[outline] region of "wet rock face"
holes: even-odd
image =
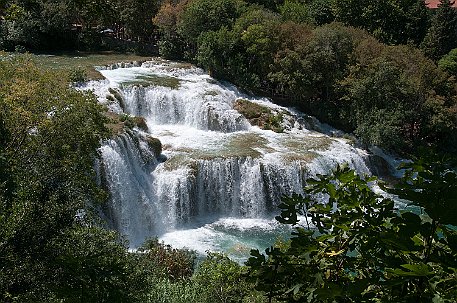
[[[157,158],[161,155],[162,151],[162,144],[160,140],[151,136],[146,136],[145,140],[146,140],[148,146],[153,152],[156,156]]]
[[[110,88],[112,87],[108,88],[109,94],[106,95],[106,99],[113,102],[117,102],[122,110],[125,111],[125,106],[126,108],[125,101],[125,100],[120,90],[115,88]]]
[[[146,132],[149,130],[147,125],[146,120],[144,117],[137,116],[133,118],[133,121],[136,127],[137,127],[143,131]]]
[[[376,176],[382,178],[388,178],[392,177],[392,168],[391,166],[385,159],[380,156],[373,154],[366,158],[367,165],[370,169],[371,172]]]

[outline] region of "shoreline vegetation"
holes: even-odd
[[[38,55],[14,56],[0,52],[0,300],[7,303],[26,302],[193,302],[197,303],[240,302],[455,302],[457,298],[457,167],[455,155],[457,148],[457,84],[456,80],[457,14],[449,0],[441,0],[437,10],[428,10],[422,0],[248,0],[128,0],[78,1],[12,0],[0,2],[0,50],[19,53],[31,51]],[[415,162],[403,165],[404,176],[394,188],[383,187],[386,191],[408,201],[412,207],[399,210],[391,199],[374,194],[369,186],[373,179],[357,175],[345,167],[339,167],[331,175],[308,181],[305,197],[284,197],[277,220],[294,228],[290,241],[277,243],[263,253],[252,250],[250,260],[242,266],[221,254],[211,253],[197,265],[194,252],[172,248],[152,238],[135,252],[129,252],[127,242],[117,233],[108,229],[99,212],[109,198],[108,192],[97,184],[94,166],[100,141],[132,123],[145,124],[118,116],[108,117],[93,95],[72,89],[69,83],[101,78],[93,66],[125,61],[143,61],[158,50],[163,57],[191,62],[210,72],[216,78],[230,81],[246,91],[284,101],[336,127],[354,134],[368,145],[376,145],[401,155],[414,157]],[[316,194],[329,196],[329,204],[318,204],[312,197]],[[298,225],[297,216],[307,216],[306,226]],[[123,54],[131,50],[142,55]],[[159,150],[158,141],[150,142]]]
[[[352,133],[368,146],[375,145],[399,155],[408,157],[424,147],[436,152],[452,154],[456,151],[457,111],[456,81],[451,72],[452,56],[443,56],[457,46],[450,37],[457,33],[457,12],[449,8],[449,3],[445,0],[435,12],[428,12],[423,1],[369,1],[346,0],[278,1],[274,9],[266,9],[263,1],[200,0],[167,2],[161,6],[153,20],[161,35],[158,44],[160,54],[167,58],[190,61],[203,68],[216,78],[227,80],[251,93],[270,97],[276,102],[292,106],[348,133]],[[436,20],[444,16],[450,29],[442,32]],[[389,18],[403,20],[394,26],[384,24]],[[364,9],[362,16],[357,16],[356,9]],[[448,61],[436,65],[441,56]],[[382,20],[377,19],[376,11],[382,12]],[[441,35],[439,40],[430,40],[433,35]],[[412,27],[418,31],[408,32]]]
[[[77,52],[60,52],[48,54],[49,53],[44,54],[38,53],[33,55],[32,59],[36,64],[42,68],[73,73],[80,73],[82,77],[82,80],[101,80],[105,78],[97,71],[97,67],[107,66],[123,62],[127,63],[134,62],[143,62],[151,59],[152,56],[138,55],[131,53],[123,53],[111,51],[95,52],[75,51]]]

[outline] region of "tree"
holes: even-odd
[[[389,44],[404,44],[411,43],[418,45],[422,40],[425,34],[428,20],[427,11],[424,1],[420,0],[403,0],[399,1],[391,0],[383,1],[371,0],[367,1],[355,0],[342,0],[340,1],[335,1],[335,10],[336,20],[351,26],[358,27],[365,29],[383,42]]]
[[[371,42],[367,44],[363,43],[359,44],[356,54],[357,65],[352,66],[349,74],[340,84],[340,91],[342,95],[340,101],[344,109],[343,113],[345,121],[351,121],[353,128],[358,136],[366,143],[379,146],[402,153],[407,153],[421,145],[427,145],[437,147],[451,141],[451,134],[457,125],[456,118],[454,114],[456,103],[453,97],[454,90],[448,77],[420,52],[416,49],[404,46],[395,46],[387,47]],[[443,150],[449,149],[448,145]]]
[[[397,208],[393,200],[375,194],[368,184],[375,179],[363,179],[346,167],[336,169],[331,176],[318,176],[318,180],[310,180],[305,197],[295,195],[284,199],[280,206],[282,214],[276,218],[279,222],[295,226],[289,246],[267,248],[266,256],[255,250],[251,251],[252,256],[249,260],[250,276],[257,281],[257,288],[266,292],[269,297],[290,302],[426,302],[436,301],[452,302],[457,295],[456,257],[457,251],[456,215],[457,205],[457,171],[441,164],[431,166],[420,162],[403,166],[407,171],[399,189],[393,192],[418,207],[414,210]],[[298,215],[305,216],[306,222],[299,223]],[[325,203],[319,200],[326,197]]]
[[[2,40],[4,49],[13,50],[16,46],[20,46],[35,50],[44,50],[65,49],[77,47],[91,47],[96,42],[100,47],[99,38],[99,30],[104,27],[113,24],[118,18],[114,0],[98,0],[94,1],[80,0],[67,0],[63,1],[53,0],[12,0],[6,6],[4,17],[0,20],[0,25],[3,35]]]
[[[189,57],[192,61],[193,60],[198,47],[196,43],[200,35],[209,31],[216,31],[225,26],[230,28],[240,14],[244,3],[242,1],[234,0],[195,0],[187,4],[179,17],[178,24],[178,32],[185,40],[188,45]]]
[[[153,24],[151,21],[152,19],[157,13],[159,9],[161,1],[153,0],[140,0],[142,1],[134,0],[123,0],[119,2],[118,6],[121,10],[120,15],[120,20],[126,28],[128,36],[141,41],[146,41],[150,40],[152,34],[154,29]]]
[[[66,302],[115,302],[119,303],[126,302],[140,302],[145,299],[144,291],[149,288],[147,271],[142,269],[140,265],[142,260],[134,254],[128,252],[126,244],[115,231],[110,231],[100,227],[75,226],[64,231],[50,243],[53,247],[50,251],[49,262],[46,266],[46,270],[53,272],[56,283],[48,283],[49,290],[55,298],[64,300]]]
[[[447,54],[441,58],[438,62],[438,66],[442,69],[446,71],[451,75],[455,77],[457,77],[457,48],[453,49]]]
[[[270,66],[273,61],[273,55],[279,46],[279,27],[280,23],[277,15],[258,6],[254,6],[249,9],[239,17],[231,27],[224,26],[217,31],[210,31],[201,34],[198,43],[197,62],[217,76],[229,79],[236,84],[250,90],[256,90],[269,91],[269,82],[267,76],[270,70]]]
[[[199,285],[205,290],[202,294],[206,302],[220,302],[229,303],[242,302],[244,297],[245,297],[252,291],[252,287],[244,278],[244,268],[224,255],[216,253],[209,253],[204,261],[200,265],[193,279]]]
[[[292,21],[296,23],[307,23],[312,24],[314,21],[311,15],[309,6],[305,3],[299,1],[287,0],[278,8],[284,21]]]
[[[188,1],[182,1],[175,5],[165,2],[161,6],[153,20],[154,25],[158,27],[161,37],[159,43],[159,51],[160,55],[170,59],[183,59],[186,46],[186,44],[182,36],[178,33],[177,29],[178,19],[187,2]]]
[[[278,6],[279,11],[281,14],[283,19],[292,21],[298,23],[305,23],[319,25],[330,23],[335,19],[333,12],[332,6],[332,2],[329,0],[316,0],[310,1],[290,0],[286,0],[282,5]]]
[[[318,27],[311,31],[309,27],[303,26],[299,27],[290,23],[282,25],[283,33],[295,38],[288,41],[286,37],[280,38],[284,41],[274,57],[274,63],[271,67],[271,71],[268,75],[278,93],[284,94],[304,110],[313,114],[326,121],[338,122],[338,112],[333,103],[336,98],[339,83],[348,73],[349,67],[352,62],[352,55],[357,39],[357,31],[335,23]]]
[[[106,121],[102,108],[92,94],[79,92],[73,89],[61,74],[41,70],[28,59],[20,57],[9,57],[0,61],[0,173],[0,263],[2,267],[0,274],[0,301],[5,302],[27,302],[87,299],[88,302],[105,302],[115,295],[124,301],[132,296],[131,286],[142,284],[131,282],[133,267],[127,259],[128,254],[123,243],[116,234],[97,228],[97,207],[106,200],[106,194],[96,183],[94,164],[101,139],[107,137],[108,131],[104,125]],[[72,293],[67,289],[69,285],[82,292]]]
[[[273,11],[277,11],[278,7],[285,1],[283,0],[248,0],[245,2],[252,4],[258,4],[269,10]]]
[[[440,4],[439,4],[435,14],[432,18],[431,23],[426,36],[421,46],[425,54],[436,61],[453,49],[457,47],[457,12],[451,5],[455,2],[448,0],[440,0]]]

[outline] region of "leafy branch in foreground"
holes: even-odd
[[[311,180],[305,189],[306,197],[295,195],[285,198],[280,205],[281,213],[276,220],[295,227],[288,247],[272,247],[266,250],[266,256],[254,249],[247,264],[250,268],[250,277],[256,281],[257,289],[265,291],[269,298],[293,302],[453,302],[457,296],[457,241],[455,208],[457,209],[457,172],[440,164],[430,166],[419,163],[404,165],[405,176],[398,188],[392,191],[416,206],[415,211],[398,209],[392,199],[383,197],[373,192],[369,185],[374,179],[364,179],[346,167],[338,167],[331,176],[318,176],[318,180]],[[323,204],[315,197],[325,197],[329,201]],[[300,222],[298,216],[305,216],[304,226]]]

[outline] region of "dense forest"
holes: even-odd
[[[446,1],[433,14],[428,12],[423,1],[286,1],[276,6],[276,10],[269,10],[260,5],[237,1],[194,1],[163,5],[154,19],[162,35],[159,46],[161,55],[192,61],[208,70],[216,77],[226,79],[249,91],[270,96],[279,102],[286,102],[316,116],[322,120],[349,132],[353,132],[366,144],[375,145],[400,153],[406,153],[416,150],[420,146],[435,147],[445,151],[455,150],[456,110],[456,100],[455,81],[448,66],[451,57],[446,56],[437,67],[436,61],[456,47],[456,13]]]
[[[455,154],[457,147],[457,12],[449,0],[441,0],[438,9],[427,9],[423,0],[180,0],[94,0],[0,0],[0,49],[9,52],[0,55],[0,302],[427,302],[455,302],[457,298],[457,178]],[[383,189],[408,201],[410,207],[398,211],[392,200],[373,193],[368,184],[375,179],[359,176],[345,167],[340,167],[331,175],[309,180],[305,196],[284,197],[277,220],[294,227],[290,241],[277,243],[263,254],[255,250],[246,265],[240,265],[221,254],[211,253],[198,264],[192,251],[174,249],[152,238],[135,252],[129,252],[122,236],[106,228],[98,210],[108,199],[108,193],[98,185],[94,164],[101,141],[112,135],[107,126],[110,119],[91,93],[72,89],[73,75],[43,69],[22,52],[52,52],[66,50],[117,50],[154,54],[155,44],[162,57],[195,63],[216,78],[232,82],[247,92],[270,97],[280,104],[291,105],[355,136],[366,146],[375,145],[416,162],[403,165],[404,177],[394,186],[384,185]],[[324,194],[329,197],[329,204],[319,204],[313,197]],[[303,214],[309,221],[306,227],[296,224]]]
[[[103,49],[151,51],[157,43],[161,55],[168,58],[190,61],[204,68],[217,78],[228,80],[250,92],[271,97],[278,102],[295,106],[342,130],[353,133],[367,145],[376,145],[403,155],[414,151],[423,146],[445,151],[456,151],[456,111],[455,52],[451,51],[457,47],[457,12],[451,6],[451,1],[445,1],[435,10],[427,9],[423,0],[380,1],[332,0],[296,1],[109,1],[64,1],[23,0],[17,1],[4,1],[0,4],[1,24],[0,47],[8,50]]]

